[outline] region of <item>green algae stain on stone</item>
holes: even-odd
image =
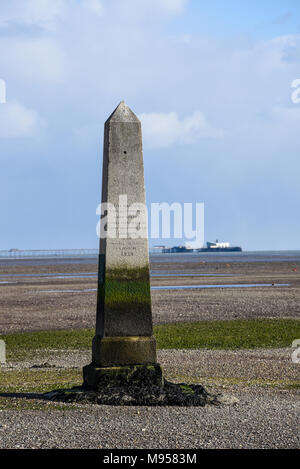
[[[98,310],[105,322],[105,326],[110,331],[110,335],[142,335],[147,335],[152,332],[150,278],[149,269],[148,265],[141,268],[129,268],[124,266],[116,268],[106,269],[105,262],[105,256],[99,255],[98,282]],[[105,328],[102,333],[105,337]],[[135,333],[137,328],[139,334]]]
[[[118,309],[124,310],[124,306],[130,304],[132,308],[143,307],[147,309],[151,308],[150,291],[148,282],[141,280],[113,280],[109,278],[106,280],[105,291],[105,306],[113,310]]]

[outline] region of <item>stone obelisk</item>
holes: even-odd
[[[98,288],[96,330],[92,348],[92,363],[84,368],[84,384],[89,387],[97,387],[103,376],[113,370],[124,370],[136,365],[146,366],[156,364],[156,343],[153,336],[151,303],[147,225],[147,218],[145,200],[144,175],[141,122],[125,103],[121,102],[105,123],[104,134],[103,168],[102,179],[102,202],[101,207],[105,209],[101,223],[100,249],[98,269]]]

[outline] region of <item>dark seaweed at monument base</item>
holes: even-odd
[[[45,398],[54,401],[72,403],[80,403],[84,404],[88,403],[101,405],[124,406],[203,406],[208,404],[219,405],[217,396],[209,394],[202,385],[180,383],[178,384],[169,382],[163,378],[161,368],[159,364],[153,365],[135,365],[126,367],[114,368],[108,368],[105,373],[101,368],[101,380],[98,379],[97,387],[93,389],[86,386],[79,387],[66,390],[59,390],[46,394]]]

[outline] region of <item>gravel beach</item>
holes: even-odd
[[[300,448],[299,431],[299,404],[291,396],[254,392],[239,394],[240,403],[234,406],[194,408],[170,408],[86,406],[81,408],[63,411],[48,410],[44,411],[19,411],[5,410],[0,412],[0,448],[140,448],[155,449],[166,448],[170,449],[199,448]]]
[[[28,403],[39,402],[43,404],[40,410],[23,410],[5,409],[0,411],[0,448],[154,448],[186,449],[207,448],[299,448],[300,400],[299,391],[289,387],[289,383],[299,380],[299,365],[291,362],[290,349],[278,349],[266,350],[253,350],[226,351],[218,350],[158,350],[158,360],[162,364],[166,378],[175,381],[200,382],[212,393],[221,393],[230,405],[187,408],[171,407],[120,407],[81,405],[65,405],[61,408],[56,404],[29,399]],[[5,366],[6,370],[31,368],[35,365],[50,367],[79,369],[90,360],[90,352],[46,352],[43,356],[27,362],[12,363]],[[19,397],[10,397],[11,404],[17,407],[27,399]]]
[[[222,350],[158,350],[158,360],[163,367],[165,377],[175,382],[200,383],[211,393],[222,393],[228,405],[186,408],[172,407],[115,407],[51,403],[15,392],[12,396],[9,392],[0,395],[0,448],[142,448],[146,449],[247,448],[300,448],[300,439],[298,430],[300,421],[299,365],[291,362],[291,348],[286,349]],[[151,281],[152,286],[174,285],[271,284],[267,287],[228,289],[219,288],[213,289],[170,290],[152,291],[153,314],[154,324],[185,321],[267,318],[300,318],[300,263],[295,261],[253,262],[217,262],[180,261],[164,262],[157,258],[151,265],[153,275]],[[91,328],[95,325],[96,292],[96,277],[97,265],[95,261],[66,263],[61,260],[55,263],[22,261],[18,262],[0,262],[0,282],[14,282],[0,284],[0,333],[42,330]],[[82,366],[90,362],[91,351],[68,351],[39,351],[34,358],[27,361],[9,363],[1,368],[3,373],[26,370],[35,373],[71,370],[80,375]],[[288,286],[271,286],[273,284],[288,284]]]

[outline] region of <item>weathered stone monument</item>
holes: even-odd
[[[143,373],[150,369],[153,375],[153,367],[146,366],[156,364],[156,343],[153,337],[150,286],[147,222],[145,199],[141,122],[125,103],[122,101],[105,123],[102,183],[102,203],[106,209],[105,216],[102,220],[98,274],[98,289],[96,329],[92,350],[92,364],[83,368],[85,386],[95,388],[107,373],[132,373],[132,364],[143,369]],[[155,367],[157,378],[162,379],[159,365]]]
[[[156,343],[153,336],[151,303],[147,224],[145,197],[141,123],[125,103],[121,102],[105,124],[103,161],[100,250],[98,268],[98,288],[96,326],[96,332],[92,346],[92,363],[83,368],[83,386],[66,390],[57,390],[46,394],[44,398],[58,401],[93,402],[98,404],[119,405],[189,405],[202,406],[208,403],[215,403],[215,397],[209,395],[201,385],[174,384],[165,380],[156,358]]]
[[[6,362],[6,345],[4,341],[2,340],[0,340],[0,364],[5,364]]]

